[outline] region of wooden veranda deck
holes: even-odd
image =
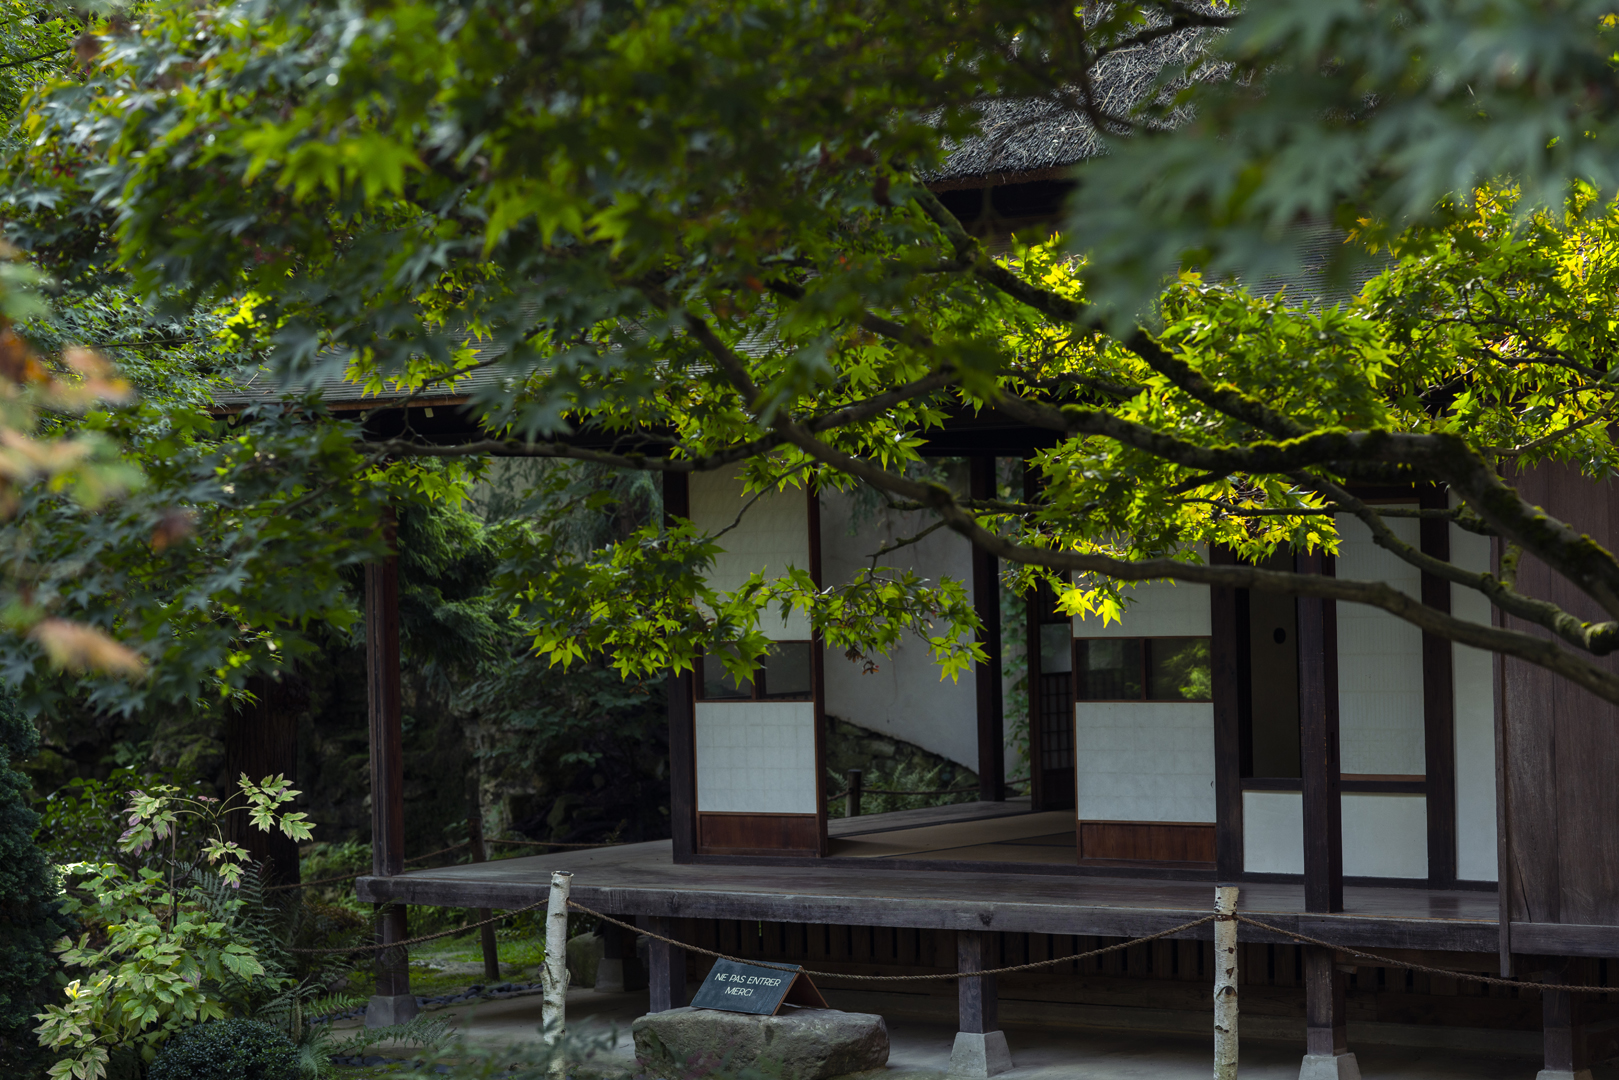
[[[612,915],[670,918],[732,919],[916,928],[1132,937],[1150,934],[1196,919],[1212,909],[1213,887],[1205,882],[1161,880],[1120,870],[1116,876],[1066,876],[1043,872],[1057,846],[1049,839],[1050,828],[1031,821],[1022,830],[985,828],[1030,813],[1010,804],[972,804],[832,821],[830,830],[835,858],[768,865],[675,864],[669,840],[543,855],[358,879],[359,899],[429,906],[520,908],[544,898],[553,869],[573,872],[572,895],[580,904]],[[1240,910],[1276,926],[1350,946],[1493,954],[1498,948],[1498,896],[1492,891],[1346,886],[1344,914],[1307,914],[1300,882],[1243,882]],[[1514,952],[1601,956],[1619,955],[1614,928],[1515,922]],[[997,841],[1015,850],[1000,865],[944,870],[923,856],[969,849],[979,858]],[[1244,940],[1282,942],[1288,940],[1244,925]],[[1188,938],[1212,938],[1207,924],[1186,933]]]

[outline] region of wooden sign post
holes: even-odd
[[[768,1016],[776,1015],[784,1004],[803,1007],[828,1008],[827,1004],[802,969],[759,966],[718,958],[691,1002],[692,1007]]]

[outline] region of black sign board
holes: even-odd
[[[823,1008],[828,1006],[802,969],[759,966],[719,958],[691,1001],[692,1007],[761,1015],[775,1015],[783,1004]]]

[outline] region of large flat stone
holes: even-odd
[[[889,1034],[882,1016],[833,1010],[784,1007],[783,1016],[760,1016],[686,1007],[640,1017],[631,1024],[637,1061],[648,1075],[663,1080],[681,1080],[718,1071],[733,1072],[750,1067],[782,1080],[818,1080],[884,1066],[889,1056]]]

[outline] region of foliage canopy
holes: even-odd
[[[927,7],[860,0],[684,0],[330,4],[248,0],[208,6],[155,3],[136,22],[109,24],[86,71],[48,87],[27,108],[9,185],[15,238],[83,289],[117,278],[153,304],[223,312],[226,338],[299,387],[335,373],[412,393],[464,378],[487,437],[453,448],[406,436],[308,462],[345,477],[331,486],[271,487],[253,506],[344,497],[376,457],[550,456],[662,473],[741,468],[751,486],[871,487],[1060,588],[1069,609],[1117,613],[1120,581],[1168,577],[1366,602],[1449,639],[1525,658],[1619,702],[1619,679],[1595,662],[1619,641],[1619,561],[1518,496],[1507,477],[1548,459],[1604,478],[1612,469],[1614,234],[1611,102],[1587,88],[1611,82],[1609,23],[1599,5],[1307,3],[1052,5],[992,1]],[[964,590],[880,567],[847,583],[757,579],[732,597],[707,593],[699,575],[718,542],[677,521],[583,556],[532,530],[509,536],[507,589],[538,650],[559,661],[602,652],[630,672],[687,666],[700,649],[722,643],[744,665],[765,647],[757,615],[771,604],[803,607],[830,644],[877,649],[920,631],[949,673],[977,658]],[[973,133],[988,98],[1060,98],[1108,138],[1110,154],[1083,167],[1067,239],[1022,238],[995,256],[925,186],[949,146]],[[1278,546],[1334,548],[1334,514],[1356,516],[1399,558],[1486,597],[1532,630],[1482,626],[1431,609],[1389,585],[1259,568]],[[931,432],[988,409],[1043,433],[1037,499],[970,501],[915,473]],[[1230,285],[1225,271],[1286,269],[1284,231],[1304,216],[1340,222],[1387,268],[1351,302],[1329,307]],[[1188,58],[1130,115],[1109,114],[1090,77],[1099,62],[1182,34]],[[1432,516],[1499,538],[1510,556],[1501,575],[1459,569],[1400,541],[1385,519],[1400,513]],[[1590,620],[1517,592],[1510,571],[1522,551],[1575,583],[1601,614]],[[1446,489],[1452,508],[1378,511],[1352,493],[1365,484]],[[304,438],[354,438],[328,421],[299,429]],[[1248,562],[1213,566],[1198,553],[1213,544]]]

